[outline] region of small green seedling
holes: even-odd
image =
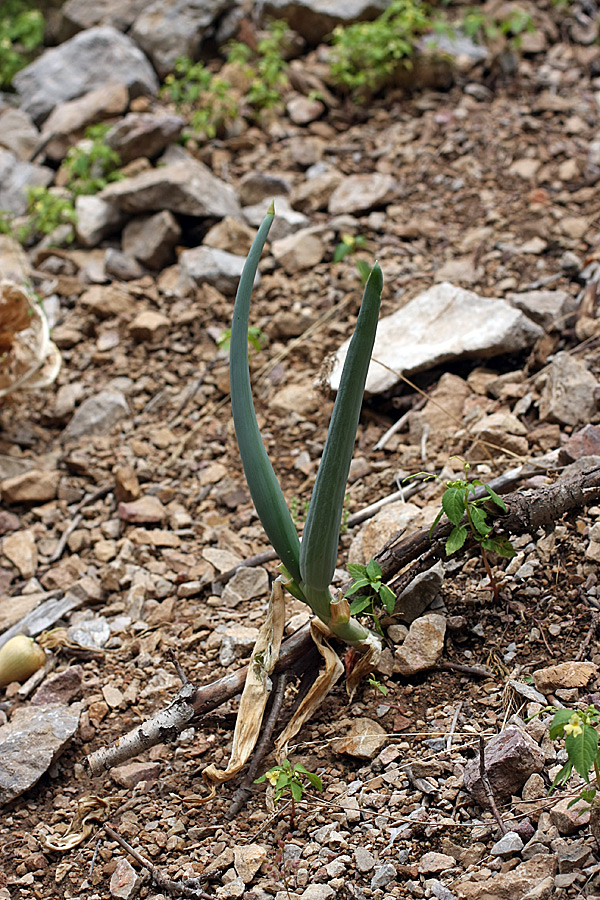
[[[335,248],[333,256],[333,263],[341,262],[347,256],[351,254],[355,254],[357,250],[367,248],[367,242],[365,237],[361,235],[355,236],[345,233],[341,235],[341,239]],[[355,264],[362,284],[365,284],[370,274],[370,265],[364,260],[356,257]]]
[[[248,331],[248,344],[257,352],[261,351],[266,344],[266,336],[262,330],[257,326],[249,326]],[[231,327],[223,330],[217,340],[217,346],[225,352],[229,352],[231,340]]]
[[[64,163],[64,168],[69,176],[66,186],[74,196],[94,194],[102,190],[110,183],[123,179],[123,174],[117,170],[121,164],[119,154],[108,145],[105,139],[110,127],[102,122],[87,128],[84,135],[85,143],[71,147],[67,153]]]
[[[371,616],[379,633],[383,633],[379,622],[380,608],[382,607],[389,615],[393,615],[396,599],[394,592],[382,582],[382,570],[380,565],[372,558],[366,566],[359,564],[347,564],[348,573],[355,579],[346,593],[346,597],[357,595],[350,605],[350,612],[352,616],[362,614]]]
[[[368,679],[368,684],[376,690],[380,692],[383,696],[387,696],[388,692],[388,688],[378,680],[372,672]]]
[[[464,465],[464,478],[443,482],[439,476],[429,473],[421,472],[404,480],[425,476],[425,480],[436,480],[447,486],[442,498],[442,508],[437,515],[430,529],[430,537],[444,514],[454,526],[446,542],[446,554],[449,556],[461,549],[469,536],[479,544],[486,570],[495,598],[498,598],[498,589],[485,551],[491,551],[502,557],[513,558],[516,552],[511,542],[506,538],[494,535],[493,528],[487,520],[488,514],[484,504],[491,502],[504,512],[508,511],[506,505],[500,496],[480,479],[468,480],[469,463],[458,456],[450,459],[459,459]],[[479,498],[474,497],[477,486],[483,487],[487,495]]]
[[[290,822],[290,827],[293,827],[297,803],[301,801],[307,788],[306,781],[315,789],[322,792],[323,788],[321,777],[309,771],[300,762],[293,766],[286,758],[281,764],[273,767],[261,776],[255,779],[255,783],[263,783],[267,780],[274,788],[274,802],[276,803],[284,797],[289,795],[291,803]]]
[[[600,784],[600,750],[598,746],[599,738],[597,728],[600,721],[600,712],[592,704],[584,710],[561,709],[557,710],[553,707],[548,707],[542,712],[554,712],[554,718],[549,730],[550,740],[556,740],[564,737],[568,760],[555,777],[549,792],[566,783],[574,768],[589,786],[590,782],[590,771],[593,770],[596,786],[583,788],[575,799],[570,802],[570,807],[581,799],[593,807],[599,806],[597,795]]]

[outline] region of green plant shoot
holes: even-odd
[[[336,563],[346,484],[351,461],[366,378],[377,326],[383,280],[378,263],[373,267],[364,290],[363,300],[344,366],[321,462],[309,506],[301,544],[294,524],[260,434],[253,402],[248,359],[248,329],[251,292],[261,253],[274,217],[273,206],[260,226],[245,264],[236,297],[231,333],[230,356],[230,379],[233,420],[246,480],[259,518],[283,565],[287,588],[292,595],[308,604],[316,615],[342,640],[352,643],[372,643],[375,635],[350,616],[349,604],[345,599],[334,601],[329,590]]]
[[[307,770],[300,762],[292,766],[288,759],[284,759],[281,765],[274,766],[259,778],[255,779],[255,783],[263,783],[267,780],[274,788],[274,802],[278,803],[284,796],[289,795],[291,803],[290,824],[293,828],[296,804],[301,801],[307,786],[306,781],[315,789],[322,792],[323,788],[321,777]]]
[[[596,786],[582,789],[579,794],[569,805],[574,805],[580,798],[593,806],[598,806],[597,794],[600,783],[600,753],[597,727],[600,720],[600,712],[592,704],[584,710],[558,709],[548,707],[542,711],[555,713],[549,731],[550,740],[556,740],[564,737],[565,745],[568,761],[557,774],[550,789],[550,793],[558,786],[565,784],[574,768],[588,785],[590,781],[590,770],[594,772]]]
[[[424,472],[417,473],[404,480],[425,476],[425,480],[437,480],[446,486],[442,499],[442,508],[437,515],[430,529],[430,537],[444,514],[454,526],[445,544],[446,554],[449,556],[461,549],[469,536],[479,544],[485,568],[495,599],[500,595],[486,552],[491,551],[502,557],[513,558],[516,552],[512,544],[507,538],[495,535],[488,521],[488,513],[484,505],[490,501],[502,511],[507,512],[506,505],[500,496],[491,488],[479,479],[468,480],[469,463],[456,456],[450,459],[458,459],[463,463],[464,478],[443,482],[437,475]],[[474,494],[478,486],[483,487],[487,495],[476,499]]]
[[[372,558],[366,566],[359,564],[347,564],[348,573],[353,577],[353,582],[346,592],[345,597],[356,595],[350,606],[351,615],[358,615],[363,614],[371,616],[379,633],[383,634],[379,620],[380,611],[379,607],[383,608],[389,616],[393,614],[396,600],[394,592],[382,582],[382,570],[380,565]]]

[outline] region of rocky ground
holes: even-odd
[[[289,757],[322,777],[324,792],[307,790],[292,823],[284,800],[273,809],[261,784],[233,820],[227,816],[234,788],[226,784],[208,804],[201,771],[228,762],[237,698],[195,722],[178,738],[94,778],[84,764],[86,755],[107,745],[169,702],[181,685],[173,657],[195,685],[207,684],[247,661],[265,614],[273,563],[246,562],[269,549],[244,483],[231,424],[227,351],[217,344],[228,324],[243,255],[273,195],[278,215],[255,293],[252,320],[261,330],[262,348],[251,355],[258,416],[286,496],[301,524],[326,434],[339,348],[352,331],[362,292],[352,254],[333,264],[333,251],[344,233],[367,238],[359,258],[380,260],[385,282],[382,323],[351,472],[339,563],[366,562],[403,528],[408,535],[434,520],[443,489],[421,482],[374,513],[366,507],[399,492],[403,478],[425,469],[452,478],[463,456],[486,483],[516,469],[508,488],[532,489],[593,468],[600,460],[598,323],[596,301],[600,160],[600,48],[594,40],[595,6],[534,6],[535,28],[517,53],[454,63],[452,85],[389,89],[364,108],[314,86],[323,75],[321,47],[296,59],[285,111],[210,142],[176,143],[185,122],[155,91],[168,66],[138,20],[132,33],[155,68],[131,41],[103,23],[101,60],[91,63],[95,29],[73,24],[77,5],[72,1],[53,65],[68,74],[67,57],[88,54],[90,72],[109,63],[124,79],[108,89],[106,70],[70,94],[30,67],[18,76],[22,105],[0,108],[2,205],[23,216],[22,182],[51,183],[68,148],[90,122],[107,119],[127,177],[77,201],[76,243],[58,248],[47,238],[23,256],[11,236],[0,238],[0,271],[21,285],[30,280],[43,302],[63,364],[55,384],[44,390],[7,393],[0,409],[0,641],[21,630],[47,636],[49,664],[28,683],[7,685],[0,713],[0,898],[163,898],[170,891],[101,827],[106,822],[168,880],[192,879],[183,896],[289,900],[436,898],[464,900],[571,898],[600,896],[600,858],[585,809],[568,807],[582,782],[548,795],[549,786],[566,757],[549,736],[545,707],[598,702],[600,514],[599,492],[541,532],[512,534],[516,558],[495,561],[501,595],[493,597],[480,555],[473,549],[438,564],[425,589],[405,597],[391,624],[379,678],[388,694],[364,682],[350,703],[341,680],[289,749]],[[493,816],[481,778],[480,741],[499,816]],[[303,605],[289,603],[290,633],[307,619]],[[23,362],[3,356],[5,387]],[[298,689],[293,679],[287,688],[284,719]]]

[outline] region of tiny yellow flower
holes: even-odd
[[[275,786],[277,783],[279,775],[279,773],[275,771],[270,771],[266,773],[266,777],[272,786]]]
[[[569,721],[564,728],[565,734],[570,734],[574,737],[579,736],[583,730],[580,724],[580,718],[578,714],[574,713],[571,717]]]

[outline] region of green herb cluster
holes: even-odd
[[[389,79],[399,65],[409,66],[418,39],[433,27],[428,5],[418,0],[392,0],[387,9],[372,22],[360,22],[346,27],[338,26],[333,33],[330,72],[335,83],[357,98],[364,98],[380,89]]]
[[[283,56],[288,28],[286,21],[278,20],[270,24],[264,37],[259,41],[255,52],[246,44],[238,41],[232,42],[227,47],[226,65],[235,64],[239,66],[249,86],[244,95],[238,101],[235,88],[228,79],[212,71],[201,62],[194,62],[188,57],[181,57],[176,61],[175,72],[166,77],[162,91],[163,95],[169,98],[181,112],[189,115],[191,128],[211,139],[224,133],[227,127],[243,112],[251,119],[259,118],[261,111],[278,106],[282,99],[282,92],[287,85],[287,63]]]
[[[0,89],[9,88],[15,74],[32,60],[34,50],[42,44],[44,35],[44,16],[39,10],[32,8],[34,4],[25,0],[2,0],[0,7]]]
[[[590,781],[590,770],[594,772],[596,785],[582,789],[579,794],[569,805],[573,805],[581,799],[595,807],[598,789],[600,785],[600,761],[599,738],[597,728],[600,721],[600,711],[591,705],[584,710],[561,709],[557,710],[553,707],[548,707],[543,711],[555,713],[550,727],[549,734],[551,740],[556,740],[564,737],[566,753],[569,759],[556,776],[551,787],[551,791],[566,783],[574,768],[588,785]]]
[[[52,233],[59,225],[76,225],[76,215],[74,201],[77,196],[98,193],[111,182],[119,180],[122,176],[118,169],[120,159],[117,153],[106,144],[105,138],[110,126],[98,124],[86,129],[84,141],[68,151],[63,165],[67,175],[65,187],[61,189],[52,189],[41,186],[30,187],[27,191],[28,208],[26,221],[14,230],[10,214],[0,211],[0,233],[13,233],[21,243],[26,244],[37,238]],[[74,239],[71,233],[69,240]]]
[[[389,615],[393,614],[397,595],[382,581],[382,570],[380,565],[372,558],[366,566],[359,564],[347,564],[348,573],[353,577],[353,582],[344,596],[349,597],[355,595],[350,605],[350,615],[357,616],[363,614],[372,617],[379,634],[383,634],[379,620],[382,608]]]

